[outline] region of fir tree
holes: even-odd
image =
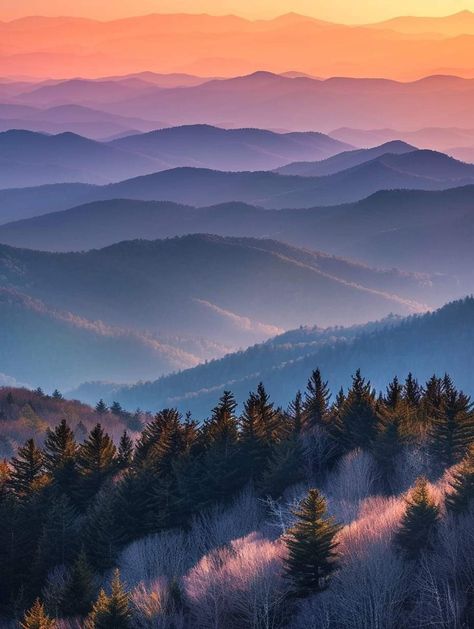
[[[9,483],[11,487],[17,496],[22,498],[29,497],[40,490],[45,486],[46,482],[43,453],[36,445],[33,439],[29,439],[24,445],[18,449],[17,457],[12,459],[11,464],[12,468]]]
[[[114,400],[110,408],[111,413],[119,417],[123,414],[123,410],[122,407],[119,402],[115,401]]]
[[[62,608],[63,614],[67,617],[84,616],[88,614],[91,608],[94,597],[94,576],[84,551],[82,550],[78,556],[72,567],[70,576],[64,594]]]
[[[85,551],[91,566],[101,573],[113,567],[121,545],[120,526],[116,511],[115,494],[111,492],[111,487],[105,486],[96,497],[93,504],[88,509],[82,531],[82,539]],[[141,512],[140,517],[144,518],[145,514]]]
[[[470,447],[474,442],[474,417],[473,406],[469,397],[463,393],[457,391],[450,380],[445,378],[443,385],[443,393],[442,400],[438,409],[432,411],[432,423],[430,431],[431,441],[431,449],[433,460],[438,471],[442,473],[445,469],[461,461],[466,455]]]
[[[107,596],[103,590],[100,591],[99,596],[94,606],[85,623],[86,629],[128,629],[131,625],[131,615],[129,607],[129,598],[122,586],[120,579],[119,571],[115,570],[111,588],[111,595]]]
[[[59,492],[69,492],[75,483],[77,476],[76,470],[77,446],[73,432],[64,419],[52,430],[48,428],[44,446],[44,451],[45,467],[51,478],[54,486]]]
[[[328,383],[323,381],[320,370],[316,369],[312,374],[307,384],[304,403],[304,424],[306,428],[311,428],[317,426],[326,426],[329,418],[329,402],[331,395],[328,387]]]
[[[379,419],[377,414],[375,400],[375,395],[371,387],[370,382],[365,380],[361,375],[360,370],[358,370],[353,378],[352,386],[341,405],[338,415],[339,429],[340,433],[338,436],[347,449],[357,448],[358,447],[364,449],[370,447],[376,437],[377,427]]]
[[[103,415],[107,414],[109,410],[103,399],[100,399],[95,408],[96,411],[99,415]]]
[[[304,407],[303,402],[302,395],[301,391],[298,391],[294,399],[289,405],[287,411],[287,415],[290,421],[291,429],[294,434],[298,434],[301,432],[304,420]]]
[[[268,495],[275,499],[279,498],[283,493],[286,488],[303,480],[304,476],[304,472],[302,464],[303,456],[302,448],[298,439],[294,438],[286,440],[274,446],[260,485],[260,490],[263,495]]]
[[[52,398],[55,400],[62,400],[64,399],[63,396],[58,389],[56,389],[53,391]]]
[[[286,566],[285,571],[292,584],[292,591],[295,596],[304,597],[320,591],[326,588],[331,575],[337,567],[336,558],[337,542],[335,538],[340,528],[326,513],[326,503],[324,499],[316,489],[311,489],[294,514],[297,520],[294,526],[289,530],[286,542],[288,550],[288,557],[285,561]]]
[[[81,479],[81,490],[82,496],[86,498],[94,495],[100,488],[102,484],[110,475],[115,469],[116,448],[112,440],[107,433],[104,432],[100,424],[97,424],[91,432],[85,442],[79,448],[78,466]]]
[[[467,512],[474,503],[474,447],[471,448],[467,456],[457,470],[453,474],[453,478],[450,484],[452,491],[446,497],[446,506],[448,510],[455,515],[459,515]]]
[[[408,437],[403,426],[404,420],[399,409],[405,402],[397,403],[396,409],[382,407],[380,414],[380,420],[376,437],[373,447],[372,452],[381,472],[382,482],[385,491],[390,492],[392,488],[392,482],[396,472],[399,458],[403,451],[404,446],[408,443]]]
[[[23,621],[19,623],[21,629],[55,629],[56,625],[55,621],[48,617],[40,600],[37,598],[31,609],[26,612]]]
[[[439,517],[439,508],[430,497],[427,480],[421,477],[417,482],[406,501],[407,507],[399,528],[395,535],[394,540],[396,546],[408,559],[413,560],[418,559],[423,551],[428,551],[433,550],[434,539],[436,534]]]
[[[403,391],[403,397],[406,402],[413,407],[416,408],[419,406],[421,398],[421,388],[417,381],[410,372],[407,377],[404,384]]]
[[[129,467],[132,463],[134,446],[133,441],[125,429],[120,439],[118,451],[117,456],[117,464],[120,469],[125,469]]]
[[[403,398],[403,386],[399,382],[398,378],[396,377],[388,384],[384,400],[385,405],[392,411],[397,409]]]

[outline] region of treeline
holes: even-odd
[[[41,449],[32,438],[19,448],[16,456],[0,465],[0,566],[0,605],[4,617],[22,619],[22,628],[53,627],[51,618],[83,618],[89,628],[131,626],[131,614],[119,575],[115,574],[110,595],[98,590],[99,577],[115,567],[121,550],[136,539],[173,529],[187,529],[195,516],[218,504],[228,504],[245,486],[252,485],[269,504],[279,499],[288,488],[309,477],[318,487],[344,456],[356,449],[371,454],[377,466],[377,491],[388,496],[395,492],[394,480],[403,449],[416,446],[426,459],[426,472],[435,480],[450,466],[461,464],[455,477],[447,508],[459,514],[469,508],[474,492],[474,413],[470,398],[457,389],[450,377],[433,377],[422,387],[410,374],[403,383],[395,378],[379,396],[358,370],[348,391],[340,390],[334,399],[318,369],[312,373],[304,393],[298,392],[286,411],[273,405],[262,383],[246,400],[242,414],[237,417],[235,397],[226,390],[207,420],[200,423],[171,409],[160,410],[143,428],[134,441],[126,430],[116,445],[104,428],[110,414],[126,413],[116,402],[110,410],[101,400],[95,409],[102,419],[79,443],[65,419],[49,431]],[[288,553],[285,570],[290,600],[324,590],[337,565],[336,540],[340,526],[327,516],[324,496],[313,489],[293,514],[297,521],[285,536]],[[420,478],[412,495],[395,542],[409,560],[431,545],[439,511],[430,497],[426,480]],[[174,605],[186,606],[185,597],[177,581],[170,585]],[[49,593],[45,608],[43,601],[46,586]],[[51,597],[52,583],[57,591]]]

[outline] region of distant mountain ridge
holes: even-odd
[[[175,406],[184,412],[190,410],[199,421],[208,416],[217,395],[226,389],[233,391],[240,405],[261,380],[275,402],[286,407],[293,397],[295,392],[318,366],[332,388],[349,385],[353,374],[359,367],[377,390],[382,390],[390,379],[397,375],[402,379],[411,371],[422,383],[434,373],[441,375],[448,372],[468,394],[474,394],[471,375],[474,368],[474,297],[448,304],[435,312],[402,320],[391,318],[375,324],[353,328],[327,330],[303,329],[293,331],[242,352],[158,380],[125,387],[119,387],[104,383],[88,383],[72,392],[73,396],[91,402],[101,397],[120,401],[126,407],[150,408]]]

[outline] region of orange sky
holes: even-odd
[[[7,20],[29,15],[70,15],[108,19],[155,12],[205,12],[219,15],[230,13],[254,18],[269,17],[289,12],[296,12],[322,19],[350,23],[361,23],[385,19],[399,15],[413,15],[436,16],[451,14],[465,9],[474,10],[474,0],[0,0],[0,19]]]

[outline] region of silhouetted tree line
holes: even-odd
[[[416,444],[424,450],[434,479],[447,468],[460,463],[446,507],[455,514],[467,511],[474,496],[474,417],[472,401],[448,377],[432,377],[423,387],[410,374],[403,383],[395,378],[379,396],[358,370],[348,391],[340,390],[333,401],[327,384],[318,369],[312,373],[304,393],[298,392],[287,410],[275,407],[262,384],[248,396],[241,416],[236,415],[237,404],[231,392],[225,391],[208,419],[201,424],[171,408],[158,412],[133,440],[126,430],[116,445],[99,422],[80,444],[65,419],[48,431],[42,449],[30,438],[10,461],[0,464],[0,606],[5,617],[23,618],[21,627],[54,627],[51,617],[83,617],[87,627],[129,627],[130,609],[117,572],[110,593],[97,592],[96,576],[112,569],[122,548],[136,539],[171,529],[188,527],[194,515],[218,503],[227,503],[250,482],[263,497],[279,498],[287,488],[303,479],[305,465],[310,465],[317,483],[349,452],[355,449],[371,452],[379,468],[380,492],[390,495],[400,453],[408,445]],[[337,523],[326,514],[325,498],[313,489],[294,512],[296,521],[285,537],[288,551],[285,568],[292,596],[303,597],[324,589],[337,566]],[[426,480],[420,478],[408,499],[406,511],[394,543],[409,562],[434,543],[439,510],[430,497]],[[55,609],[45,609],[40,597],[47,577],[58,567],[67,567],[67,577]],[[110,410],[101,399],[95,409],[106,420],[108,413],[125,413],[116,402]]]

